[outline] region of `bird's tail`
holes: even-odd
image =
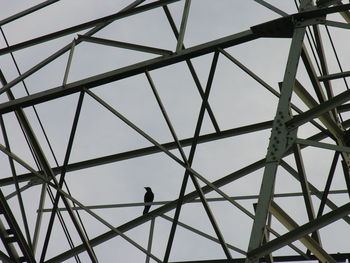
[[[150,206],[145,206],[143,211],[143,215],[147,213],[148,213],[149,209],[150,211]]]

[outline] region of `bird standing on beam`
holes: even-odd
[[[144,202],[147,203],[152,202],[154,198],[154,195],[150,187],[144,187],[146,190],[146,192],[144,196]],[[148,213],[149,209],[150,209],[151,205],[146,205],[146,203],[143,211],[143,215],[147,213]]]

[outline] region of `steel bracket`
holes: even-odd
[[[297,27],[303,27],[313,25],[321,24],[325,23],[326,19],[326,15],[324,15],[319,17],[308,19],[304,19],[303,17],[299,18],[296,18],[294,22],[296,28]]]
[[[266,162],[275,162],[281,159],[285,154],[294,144],[297,137],[297,129],[289,130],[286,125],[286,122],[291,119],[290,115],[285,113],[281,110],[279,110],[276,115],[273,126],[271,134],[270,141],[267,158]]]

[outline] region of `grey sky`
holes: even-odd
[[[73,197],[85,205],[122,204],[143,202],[144,186],[152,187],[156,201],[170,201],[178,198],[185,169],[164,153],[158,153],[67,173],[66,180]],[[221,131],[274,119],[278,99],[224,56],[220,54],[209,101]],[[69,163],[73,163],[150,146],[152,144],[129,127],[86,93]],[[253,26],[281,16],[252,0],[192,0],[184,44],[191,47],[246,30]],[[118,12],[133,1],[61,0],[54,4],[2,27],[10,45],[18,43],[72,26]],[[159,143],[174,141],[144,73],[134,76],[96,87],[92,91]],[[192,168],[212,182],[265,157],[271,129],[260,131],[198,145]],[[193,137],[202,101],[186,63],[182,62],[149,72],[179,139]],[[103,38],[175,51],[177,43],[163,10],[159,8],[116,21],[93,36]],[[68,79],[68,83],[151,59],[158,55],[91,43],[81,43],[75,47]],[[278,92],[278,85],[283,79],[291,39],[261,39],[225,49]],[[79,94],[72,95],[35,105],[58,161],[62,166]],[[227,202],[212,202],[210,206],[227,243],[246,252],[253,220]],[[178,226],[170,261],[226,258],[221,246]],[[88,30],[83,31],[14,52],[14,56],[22,74]],[[146,255],[119,236],[93,248],[100,262],[143,262]],[[24,80],[31,94],[61,86],[68,57],[68,52]],[[323,190],[333,156],[331,151],[309,147],[302,151],[308,178],[311,183]],[[340,220],[321,230],[323,244],[329,253],[349,252],[349,243],[343,242],[350,233],[349,225]],[[10,139],[11,150],[31,166],[37,169],[13,112],[3,116]],[[258,195],[264,169],[259,170],[221,188],[228,196]],[[201,203],[183,205],[180,221],[216,236]],[[96,214],[115,227],[142,215],[142,206],[134,207],[93,210]],[[152,254],[162,260],[172,223],[163,218],[156,217]],[[302,197],[276,198],[278,204],[301,225],[308,221]],[[22,193],[30,227],[34,231],[41,186],[34,186]],[[69,249],[61,228],[56,218],[46,258],[49,259]],[[330,28],[345,71],[349,69],[348,30]],[[279,168],[275,185],[276,193],[301,192],[300,183],[283,169]],[[52,168],[57,166],[38,124],[33,109],[28,107],[24,110]],[[192,59],[201,84],[205,88],[213,57],[212,53]],[[0,12],[0,20],[40,3],[40,1],[6,1]],[[110,229],[84,212],[80,212],[90,238],[100,235]],[[124,233],[143,247],[147,247],[149,222]],[[19,76],[9,55],[0,56],[0,68],[9,83]],[[296,12],[294,1],[265,1],[290,14]],[[179,29],[184,1],[168,5]],[[325,40],[325,47],[331,73],[339,72],[329,41]],[[339,163],[331,190],[344,190],[346,186]],[[315,96],[302,62],[296,78]],[[305,124],[298,130],[298,137],[306,138],[318,132],[311,124]],[[39,258],[50,214],[45,212],[37,252]],[[216,132],[206,111],[200,135]],[[0,163],[3,168],[2,178],[11,177],[7,156],[1,152]],[[67,214],[63,212],[75,244],[82,244]],[[16,98],[26,96],[22,82],[11,88]],[[329,198],[339,206],[349,201],[346,195],[338,194]],[[17,197],[9,201],[16,216],[20,218]],[[273,220],[273,228],[281,234],[288,232],[277,220]],[[238,201],[252,214],[254,200]],[[334,88],[336,95],[346,89],[343,82],[335,81]],[[274,255],[296,254],[289,247],[275,251]],[[303,110],[309,109],[293,94],[292,102]],[[13,192],[16,188],[12,185],[0,188],[6,195]],[[23,174],[29,171],[16,163],[17,174]],[[284,159],[296,170],[294,158],[290,156]],[[87,253],[81,253],[81,262],[90,262]],[[330,20],[342,21],[340,15],[329,16]],[[8,101],[6,94],[0,94],[0,103]],[[186,193],[194,190],[193,183],[189,182]],[[232,257],[245,257],[231,249]],[[316,211],[320,202],[318,198],[313,198]],[[0,49],[7,46],[0,36]],[[45,209],[53,206],[47,197]],[[206,197],[219,197],[213,191]],[[170,152],[181,158],[177,149]],[[183,149],[188,156],[190,146]],[[295,242],[297,246],[304,249],[300,242]],[[75,262],[74,257],[64,262]],[[5,144],[2,135],[0,143]],[[173,211],[165,215],[173,216]]]

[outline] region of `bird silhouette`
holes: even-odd
[[[146,190],[146,192],[144,196],[144,202],[147,203],[152,202],[154,198],[154,195],[150,187],[144,187]],[[147,213],[148,213],[149,209],[150,209],[151,205],[145,205],[143,212],[143,215]]]

